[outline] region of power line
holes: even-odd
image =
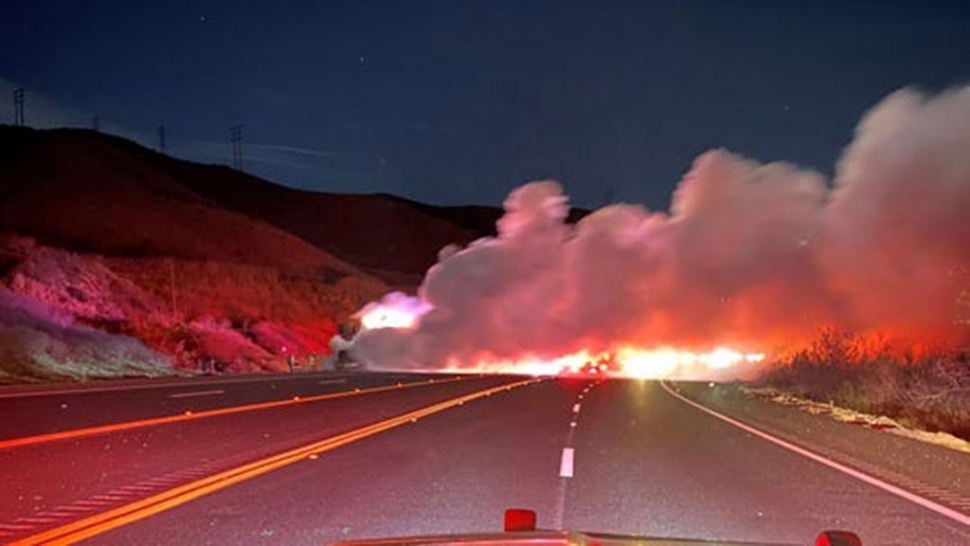
[[[242,125],[235,125],[230,128],[232,148],[232,167],[237,170],[242,170],[243,166],[242,147]]]
[[[24,109],[25,95],[25,91],[23,87],[16,87],[13,92],[15,107],[15,114],[14,125],[19,126],[25,126],[25,114]]]

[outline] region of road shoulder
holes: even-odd
[[[740,385],[699,382],[678,382],[670,385],[679,393],[708,408],[830,459],[964,513],[970,513],[970,454],[890,433],[807,413],[796,408],[775,403],[744,392]]]

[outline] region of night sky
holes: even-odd
[[[970,81],[970,2],[539,2],[516,0],[507,2],[227,1],[164,2],[7,0],[0,14],[0,113],[4,122],[12,120],[11,90],[16,83],[27,88],[27,124],[89,126],[97,114],[101,128],[156,147],[158,124],[165,123],[170,154],[206,162],[230,162],[229,126],[244,124],[245,169],[280,183],[327,191],[396,193],[427,202],[498,204],[510,188],[530,179],[549,177],[561,180],[577,205],[598,207],[609,197],[666,209],[671,190],[700,152],[720,146],[759,160],[788,160],[830,174],[861,113],[891,91],[912,84],[933,91]]]

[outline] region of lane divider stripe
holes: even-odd
[[[18,546],[45,544],[54,545],[71,544],[134,522],[186,503],[200,497],[306,459],[309,455],[316,455],[408,423],[482,397],[543,381],[539,378],[519,381],[471,393],[441,402],[319,441],[308,444],[192,482],[122,506],[81,519],[11,543]]]
[[[5,440],[0,440],[0,450],[107,433],[210,417],[219,416],[291,405],[387,391],[471,379],[470,376],[444,379],[421,381],[396,385],[349,390],[312,396],[291,398],[273,401],[194,412],[189,412],[176,415],[110,424]]]
[[[574,456],[574,448],[563,448],[560,467],[560,477],[565,478],[573,478]]]
[[[921,506],[964,525],[970,526],[970,515],[964,514],[853,468],[827,458],[794,444],[771,435],[756,428],[720,413],[689,399],[671,388],[663,381],[659,381],[661,387],[670,395],[714,417],[761,438],[819,463],[849,475],[859,480],[874,486],[892,494]]]
[[[212,390],[200,391],[182,392],[171,394],[166,397],[176,399],[179,398],[184,398],[204,396],[217,395],[224,394],[226,390],[220,389],[214,389]]]

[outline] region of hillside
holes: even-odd
[[[445,245],[466,243],[495,233],[495,223],[502,213],[501,207],[476,205],[434,206],[387,194],[341,194],[293,189],[220,165],[205,165],[172,158],[121,138],[85,130],[66,129],[42,131],[0,124],[0,229],[30,235],[55,246],[119,256],[172,256],[194,259],[212,259],[278,267],[298,271],[325,271],[331,277],[365,270],[393,285],[413,289]],[[576,222],[589,212],[573,208],[569,221]]]
[[[0,381],[29,381],[123,375],[150,375],[203,368],[230,371],[284,370],[295,357],[301,365],[318,366],[340,321],[392,288],[414,290],[443,247],[493,234],[501,208],[482,206],[438,207],[388,195],[347,195],[291,189],[224,166],[196,164],[166,156],[124,139],[87,130],[44,130],[0,125],[0,307]],[[574,220],[586,213],[574,210]]]
[[[199,164],[171,158],[124,139],[91,131],[67,129],[43,131],[0,125],[0,230],[29,235],[53,246],[114,256],[165,256],[226,261],[276,267],[304,273],[319,272],[331,279],[363,270],[406,290],[415,288],[428,267],[434,263],[441,248],[451,243],[464,244],[493,233],[501,208],[485,206],[438,207],[386,194],[358,195],[306,191],[282,186],[224,166]],[[586,212],[574,211],[574,220]]]
[[[231,210],[202,196],[174,176],[181,162],[115,137],[77,130],[40,131],[0,126],[0,356],[0,382],[59,380],[124,375],[154,375],[189,370],[253,371],[286,369],[290,357],[305,366],[319,366],[337,323],[388,290],[388,286],[315,245],[269,223]],[[227,168],[198,166],[197,177],[212,172],[240,176]]]
[[[232,210],[274,225],[322,248],[393,285],[408,288],[416,287],[426,270],[436,261],[439,249],[451,243],[465,244],[490,233],[501,209],[481,207],[491,215],[490,222],[461,223],[459,216],[448,214],[447,208],[424,205],[394,196],[382,194],[362,195],[315,192],[290,188],[231,170],[186,163],[171,165],[176,176],[186,181],[186,185],[199,194]]]
[[[199,171],[212,168],[189,163],[173,165],[187,185],[200,194],[233,210],[275,225],[327,250],[346,261],[398,288],[412,289],[419,284],[426,270],[436,262],[439,250],[450,244],[465,245],[479,238],[495,234],[495,224],[504,211],[499,207],[475,205],[457,206],[434,206],[387,194],[340,194],[300,190],[274,184],[258,178],[226,169],[220,169],[201,176]],[[569,222],[577,221],[590,212],[582,209],[572,209]]]
[[[0,127],[0,229],[32,236],[53,246],[108,255],[141,257],[160,255],[191,259],[205,259],[262,265],[302,272],[316,272],[329,277],[339,277],[358,272],[355,268],[329,254],[324,250],[265,222],[236,213],[203,198],[177,179],[168,175],[165,167],[179,162],[122,139],[83,130],[36,131],[24,128]]]
[[[26,237],[0,234],[0,382],[77,379],[124,375],[152,375],[204,369],[232,372],[281,371],[287,369],[287,360],[294,356],[302,366],[319,367],[339,322],[388,290],[385,285],[369,277],[350,274],[330,283],[316,276],[304,276],[272,267],[221,261],[149,257],[112,257],[48,247]]]

